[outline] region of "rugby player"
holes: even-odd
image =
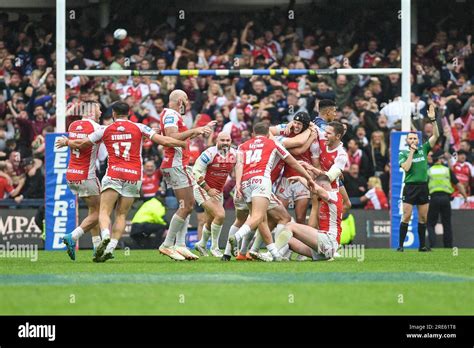
[[[300,175],[307,179],[309,188],[314,188],[314,183],[311,177],[292,155],[280,144],[269,138],[269,128],[267,124],[263,122],[259,122],[254,127],[254,138],[240,145],[237,156],[236,175],[236,186],[235,190],[237,198],[243,196],[250,209],[250,215],[246,222],[234,235],[229,237],[229,242],[234,256],[237,255],[238,248],[238,244],[244,236],[258,227],[260,233],[267,248],[272,255],[274,261],[280,261],[281,257],[273,242],[267,221],[267,209],[269,206],[272,193],[271,171],[273,166],[273,162],[276,156],[280,157],[285,163],[294,167]]]
[[[139,123],[135,123],[128,120],[130,108],[125,102],[118,101],[112,105],[112,111],[115,122],[108,126],[99,128],[85,138],[72,140],[65,137],[57,140],[57,147],[69,146],[73,151],[77,149],[85,149],[103,141],[108,153],[108,165],[106,174],[103,178],[100,200],[99,222],[102,240],[96,250],[96,257],[98,262],[103,262],[113,258],[113,252],[125,229],[127,214],[136,197],[140,197],[140,192],[142,176],[142,144],[144,136],[158,144],[169,147],[186,147],[186,142],[169,137],[160,135],[149,127]],[[111,224],[111,214],[115,207],[115,221],[112,227],[112,237],[109,229]]]
[[[232,139],[229,133],[224,132],[220,132],[217,137],[215,146],[210,147],[203,152],[196,161],[193,168],[193,173],[197,183],[194,187],[194,197],[199,206],[204,208],[206,215],[206,222],[203,228],[201,240],[195,244],[195,249],[203,256],[208,256],[206,247],[209,237],[211,237],[211,245],[210,252],[213,257],[222,257],[223,255],[219,249],[218,242],[219,238],[225,218],[225,211],[223,205],[223,188],[229,175],[232,171],[236,162],[236,151],[231,148]]]
[[[63,242],[66,246],[69,257],[74,261],[76,257],[75,252],[77,242],[84,233],[90,231],[92,236],[92,240],[94,251],[93,261],[97,261],[95,250],[99,245],[101,240],[98,222],[100,199],[100,184],[96,174],[96,162],[99,145],[94,145],[84,149],[76,149],[71,152],[68,168],[66,172],[66,178],[68,186],[73,193],[84,200],[88,208],[88,216],[70,234],[66,234],[63,238]],[[98,123],[101,113],[100,104],[92,101],[87,101],[73,106],[68,111],[78,108],[82,118],[71,123],[68,129],[69,139],[83,139],[101,127]]]
[[[320,201],[319,216],[319,228],[317,229],[303,224],[293,223],[288,223],[276,240],[275,245],[280,253],[284,253],[286,247],[297,253],[311,258],[316,261],[321,260],[332,260],[339,246],[341,230],[341,225],[343,210],[342,196],[337,188],[332,185],[330,179],[327,175],[321,174],[316,179],[316,183],[315,187],[312,191],[313,195],[317,196]],[[306,185],[305,179],[299,177],[295,177],[290,180],[300,181],[303,185]]]
[[[179,203],[179,208],[172,217],[166,238],[159,248],[159,252],[175,260],[195,260],[199,258],[186,247],[185,240],[190,215],[193,209],[195,202],[193,188],[196,183],[191,167],[189,165],[189,139],[202,135],[209,136],[213,131],[211,127],[215,125],[216,121],[209,122],[206,126],[190,129],[187,128],[181,115],[185,113],[189,101],[187,95],[184,91],[178,89],[171,92],[169,99],[169,108],[165,108],[160,115],[160,130],[163,135],[182,141],[186,141],[186,145],[184,149],[179,147],[169,147],[165,148],[161,169],[167,186],[172,188]]]

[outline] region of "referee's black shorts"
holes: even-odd
[[[429,203],[429,198],[430,200],[428,185],[427,183],[407,183],[404,187],[403,192],[402,201],[409,204],[414,205],[421,205]]]

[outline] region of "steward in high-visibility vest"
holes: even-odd
[[[429,237],[430,247],[432,248],[436,246],[436,236],[434,230],[436,223],[440,214],[443,227],[443,237],[444,247],[448,248],[452,248],[451,202],[451,195],[454,191],[453,184],[459,188],[459,192],[466,198],[467,198],[464,188],[459,182],[452,170],[443,164],[443,157],[444,153],[440,150],[432,155],[434,165],[428,171],[428,185],[429,193],[431,197],[429,207],[427,221],[427,228]]]

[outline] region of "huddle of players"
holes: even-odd
[[[312,125],[308,113],[298,112],[290,124],[269,128],[264,122],[254,125],[254,138],[240,145],[238,151],[232,150],[230,135],[223,132],[218,135],[216,145],[202,153],[192,169],[189,165],[189,139],[201,135],[211,135],[215,120],[203,127],[187,129],[181,115],[190,101],[183,90],[175,90],[170,94],[169,108],[165,108],[160,116],[160,134],[148,127],[128,120],[128,105],[120,101],[112,106],[114,122],[106,127],[99,126],[100,107],[93,103],[92,111],[70,125],[69,136],[57,140],[57,147],[70,146],[71,157],[66,175],[71,190],[86,201],[90,213],[75,230],[63,238],[69,256],[74,260],[77,240],[87,231],[91,231],[94,248],[94,262],[103,262],[113,258],[113,252],[124,231],[127,214],[140,191],[142,175],[141,153],[143,136],[164,146],[164,157],[161,167],[167,186],[173,189],[180,206],[173,216],[165,240],[158,250],[162,254],[176,260],[195,260],[200,258],[186,247],[185,240],[190,215],[196,202],[204,208],[207,217],[201,240],[194,246],[201,255],[207,256],[206,244],[211,237],[210,255],[229,261],[232,254],[240,259],[249,258],[271,261],[282,261],[290,250],[314,259],[331,259],[337,250],[341,231],[341,222],[345,190],[339,188],[338,179],[348,159],[340,140],[345,132],[342,124],[334,121],[336,107],[332,101],[322,100],[319,106],[321,116]],[[217,246],[225,216],[222,188],[235,165],[236,175],[235,201],[236,219],[229,232],[229,240],[223,255]],[[100,186],[95,174],[95,160],[100,142],[105,145],[109,157],[107,171]],[[297,221],[293,222],[286,208],[291,199],[295,202]],[[309,225],[304,225],[310,198],[313,202]],[[259,253],[262,241],[269,253]],[[115,222],[111,224],[111,212],[115,211]],[[272,229],[275,234],[275,242],[272,236]],[[250,243],[255,234],[249,253]]]
[[[197,203],[203,207],[207,217],[201,239],[194,248],[203,256],[208,256],[206,245],[210,236],[212,237],[210,254],[228,262],[234,255],[238,260],[257,259],[264,261],[285,261],[292,251],[316,260],[332,259],[339,245],[343,207],[351,206],[346,193],[338,180],[347,161],[347,155],[342,146],[341,139],[345,131],[342,123],[332,122],[336,115],[335,103],[329,100],[322,100],[319,105],[321,117],[315,120],[319,127],[312,123],[308,114],[304,112],[297,113],[289,124],[269,127],[264,123],[255,124],[252,139],[240,145],[236,152],[230,148],[231,140],[229,134],[219,133],[216,146],[209,148],[198,158],[194,167],[194,173],[197,180],[194,191]],[[228,232],[228,242],[223,256],[217,244],[225,214],[222,204],[222,188],[235,165],[236,181],[234,200],[236,219]],[[287,210],[290,200],[295,202],[296,223],[291,217]],[[311,199],[312,209],[309,221],[306,226],[306,212]],[[269,252],[259,253],[262,243]]]

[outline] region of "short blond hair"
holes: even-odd
[[[375,188],[382,188],[382,186],[380,178],[375,176],[371,176],[368,181],[368,185],[370,185]]]

